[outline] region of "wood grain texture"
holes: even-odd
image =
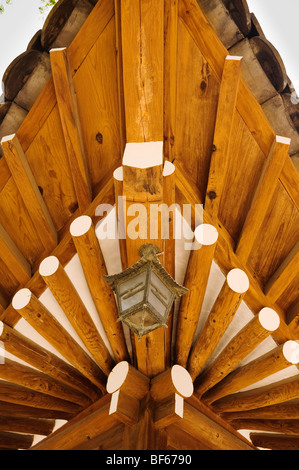
[[[284,345],[280,345],[243,366],[234,370],[213,388],[208,391],[205,396],[205,402],[209,404],[223,397],[237,392],[271,375],[281,371],[287,367],[291,366],[291,362],[284,356],[283,349]],[[294,352],[294,358],[296,355],[294,350]]]
[[[121,323],[118,322],[118,312],[114,294],[104,278],[107,272],[102,252],[95,232],[95,228],[91,220],[90,228],[85,233],[78,236],[72,235],[73,240],[82,266],[87,283],[109,342],[117,362],[129,359],[127,348]]]
[[[57,245],[57,233],[49,212],[41,195],[27,160],[19,141],[16,135],[3,139],[2,140],[2,146],[6,160],[15,182],[19,189],[21,196],[33,222],[38,232],[40,238],[46,250],[49,250]]]
[[[248,391],[241,392],[224,397],[216,401],[213,405],[213,409],[217,412],[245,411],[277,404],[286,402],[297,398],[298,396],[299,380],[297,376],[293,378],[284,380],[262,387]]]
[[[61,229],[76,210],[78,205],[65,146],[57,103],[49,114],[49,115],[37,134],[30,144],[26,152],[26,157],[38,186],[42,192],[44,200],[48,208],[57,231]]]
[[[232,132],[232,127],[241,74],[242,57],[235,58],[228,56],[225,61],[221,82],[213,142],[213,150],[211,158],[205,202],[205,210],[209,212],[213,220],[217,218],[221,199],[223,198],[224,183],[226,176],[228,160],[232,157],[233,154],[228,154]]]
[[[96,362],[107,376],[109,374],[114,364],[114,361],[110,354],[108,349],[94,323],[91,316],[73,284],[60,262],[55,258],[57,262],[57,269],[51,274],[43,274],[42,266],[53,258],[51,257],[44,260],[40,267],[40,274],[62,309],[68,319],[82,341]]]
[[[150,217],[150,208],[151,204],[159,204],[163,202],[163,172],[162,165],[144,169],[140,168],[135,168],[123,165],[123,194],[126,198],[126,242],[128,266],[131,266],[140,259],[139,249],[143,244],[150,243],[156,244],[162,253],[163,245],[161,235],[161,223],[158,223],[157,239],[151,239],[149,219]],[[156,375],[164,370],[165,366],[165,335],[164,328],[161,327],[138,340],[137,334],[134,334],[134,340],[135,344],[138,368],[143,373],[151,377]],[[137,226],[137,238],[134,233],[136,228],[134,225],[132,232],[132,223],[134,224],[139,217],[139,229]],[[141,203],[144,209],[142,212],[133,204]],[[144,234],[141,227],[147,228]]]
[[[78,114],[77,101],[74,90],[68,56],[66,47],[63,49],[53,49],[50,54],[52,74],[57,102],[59,111],[68,158],[79,207],[82,212],[87,208],[91,201],[92,195],[89,174],[86,161],[85,150],[82,135],[80,120]]]
[[[210,312],[207,320],[201,332],[194,345],[189,358],[187,369],[194,381],[199,374],[210,357],[234,316],[241,302],[244,297],[244,293],[239,293],[232,290],[229,286],[227,280],[226,280]]]
[[[246,263],[249,256],[254,245],[260,229],[268,211],[275,189],[273,182],[279,178],[286,158],[288,158],[289,144],[283,143],[280,138],[277,137],[261,175],[260,180],[253,198],[252,203],[245,221],[244,226],[237,245],[236,252],[240,259]]]
[[[119,424],[119,422],[113,415],[109,415],[110,396],[107,393],[107,395],[77,415],[74,419],[67,423],[44,440],[33,447],[32,450],[70,450],[100,434],[106,432]]]
[[[156,0],[132,0],[134,1],[124,0],[122,3],[121,18],[123,71],[127,142],[134,142],[159,141],[163,140],[163,59],[164,35],[164,7],[163,2]]]
[[[28,304],[24,307],[17,309],[18,313],[50,343],[54,346],[57,351],[64,357],[104,393],[106,380],[103,372],[83,349],[78,344],[73,338],[60,324],[55,318],[41,303],[32,293],[31,295]]]
[[[13,328],[3,323],[1,325],[3,328],[0,337],[1,341],[4,343],[5,351],[10,353],[51,377],[59,381],[68,385],[76,390],[80,391],[94,401],[101,396],[101,392],[85,377],[76,369],[66,362],[20,333],[14,328]]]
[[[95,43],[84,61],[73,78],[73,82],[78,104],[78,112],[81,125],[83,141],[86,153],[86,158],[93,195],[95,195],[97,186],[112,169],[113,167],[121,164],[123,139],[121,131],[121,112],[119,108],[119,98],[117,66],[117,58],[115,54],[116,40],[116,25],[113,17]]]

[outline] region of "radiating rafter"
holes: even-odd
[[[92,200],[92,194],[82,135],[80,122],[78,112],[76,98],[74,91],[71,72],[68,57],[68,53],[66,48],[60,49],[51,49],[50,54],[52,73],[57,101],[62,127],[65,142],[71,171],[79,208],[83,213]]]
[[[251,390],[235,393],[221,398],[213,403],[213,410],[217,413],[221,412],[244,411],[269,406],[290,401],[298,398],[299,390],[299,380],[298,375],[294,377]]]
[[[272,183],[277,180],[281,174],[285,161],[289,153],[290,139],[283,137],[278,136],[277,135],[265,165],[257,187],[238,242],[236,248],[236,253],[239,258],[245,265],[247,261],[258,237],[262,224],[269,209],[276,185]]]
[[[213,388],[208,391],[204,399],[206,403],[211,403],[219,399],[224,396],[230,395],[257,382],[294,364],[299,364],[299,345],[294,341],[290,340],[273,349],[243,366],[236,369],[227,376]]]
[[[2,146],[5,158],[24,203],[44,247],[47,253],[57,245],[57,232],[47,207],[43,199],[33,175],[25,155],[18,138],[16,135],[13,135],[2,138]]]
[[[60,263],[57,257],[51,256],[42,261],[39,268],[39,272],[48,287],[54,296],[58,303],[80,338],[97,363],[107,376],[114,365],[114,361],[98,330],[95,325],[91,316],[84,304],[80,296],[66,272]]]
[[[215,250],[216,243],[218,238],[218,232],[214,226],[207,224],[201,224],[196,228],[194,241],[192,247],[185,277],[184,286],[189,290],[182,298],[177,322],[176,339],[176,362],[181,366],[186,367],[194,335],[196,330],[207,285]]]
[[[187,368],[194,381],[199,374],[215,349],[219,341],[222,337],[232,320],[245,294],[249,287],[249,283],[248,278],[245,272],[236,268],[230,271],[210,312],[205,324],[196,341],[191,352]]]
[[[107,274],[104,258],[95,232],[95,228],[90,217],[86,216],[81,216],[72,223],[70,229],[71,233],[85,276],[89,288],[107,337],[117,361],[128,360],[128,353],[123,331],[122,324],[118,322],[118,316],[117,307],[114,294],[103,277]]]
[[[32,273],[30,265],[23,255],[12,240],[2,225],[0,223],[0,254],[2,261],[6,264],[7,268],[14,276],[21,285],[23,285],[27,283],[31,277]],[[3,299],[4,304],[6,299]]]
[[[205,210],[209,213],[213,220],[217,221],[218,212],[226,176],[226,171],[228,160],[234,156],[229,155],[230,142],[236,107],[236,103],[241,75],[241,71],[242,57],[234,56],[227,56],[224,65],[219,95],[213,144],[206,195],[205,200]]]
[[[282,450],[286,451],[295,450],[299,450],[299,437],[285,435],[274,433],[275,434],[263,433],[250,433],[250,438],[254,445],[259,448],[264,448],[274,450]]]
[[[279,327],[280,321],[278,314],[275,311],[268,308],[264,308],[247,324],[234,336],[213,362],[198,378],[195,384],[195,395],[200,398],[206,391],[210,389],[223,379],[252,351],[274,331]]]
[[[285,259],[277,269],[273,275],[267,283],[265,287],[265,292],[268,297],[275,303],[291,283],[292,283],[299,272],[299,241],[293,248]]]
[[[51,377],[63,383],[64,383],[88,396],[92,401],[96,401],[102,394],[95,385],[91,382],[75,368],[38,344],[20,333],[14,328],[12,328],[4,323],[0,322],[0,340],[3,344],[6,352],[10,353]]]
[[[100,368],[90,357],[47,309],[32,293],[29,289],[25,288],[17,292],[13,298],[12,303],[13,308],[37,331],[67,360],[74,366],[103,392],[105,391],[106,376]]]

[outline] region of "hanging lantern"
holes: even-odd
[[[177,283],[166,271],[158,259],[159,250],[158,247],[152,244],[146,244],[141,247],[139,251],[141,258],[137,263],[118,274],[104,277],[115,293],[117,302],[119,316],[119,320],[128,325],[128,327],[138,335],[139,339],[144,335],[162,326],[167,327],[166,322],[174,300],[185,294],[188,290]]]

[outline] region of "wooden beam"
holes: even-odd
[[[274,450],[287,450],[285,451],[294,450],[299,450],[299,437],[295,437],[275,434],[261,433],[250,433],[250,438],[252,442],[256,447],[260,448],[264,448]]]
[[[36,391],[30,390],[22,386],[21,386],[5,381],[0,380],[0,399],[11,403],[19,405],[23,405],[34,408],[41,408],[51,410],[62,411],[71,414],[79,413],[78,412],[83,408],[77,404],[72,403],[55,397],[52,397]]]
[[[110,373],[108,377],[106,388],[108,393],[112,394],[121,389],[127,396],[131,396],[137,399],[137,400],[141,400],[148,393],[150,381],[148,377],[135,368],[130,364],[126,361],[122,361],[115,366]]]
[[[235,335],[217,357],[213,363],[201,374],[195,384],[195,393],[197,397],[201,397],[206,391],[210,389],[223,379],[252,351],[274,331],[279,327],[280,321],[278,314],[275,311],[268,308],[264,308],[246,325]]]
[[[25,288],[20,290],[14,297],[12,301],[12,305],[25,320],[52,345],[53,345],[58,352],[103,392],[105,391],[106,377],[102,371],[84,350],[78,344],[66,330],[61,325],[56,319],[32,293],[29,289]]]
[[[140,259],[139,249],[143,244],[150,243],[156,244],[162,253],[163,250],[163,243],[161,235],[161,223],[158,214],[156,222],[158,218],[156,234],[152,235],[152,227],[150,223],[151,207],[156,207],[163,202],[163,166],[162,142],[150,142],[148,143],[139,143],[127,144],[123,160],[123,195],[126,199],[126,242],[128,266],[132,265]],[[163,327],[141,337],[140,341],[135,333],[134,338],[138,368],[141,372],[150,377],[154,376],[162,372],[165,368],[165,332]],[[138,228],[136,231],[136,222]]]
[[[236,393],[222,398],[213,403],[213,409],[217,412],[245,411],[286,402],[298,398],[299,388],[299,380],[297,376],[296,377],[278,382],[262,387],[248,391]]]
[[[28,262],[7,233],[3,226],[0,223],[0,248],[1,258],[7,267],[7,268],[14,276],[21,286],[27,283],[31,277],[32,273],[30,264]]]
[[[70,450],[83,443],[92,439],[101,433],[103,433],[119,425],[119,421],[113,415],[109,415],[110,396],[106,395],[88,408],[80,413],[74,418],[52,434],[31,448],[34,450]]]
[[[125,234],[126,230],[125,221],[125,214],[126,206],[124,202],[123,195],[123,167],[121,166],[116,169],[113,174],[114,189],[115,197],[116,214],[117,220],[117,227],[119,239],[119,244],[122,267],[124,271],[128,266],[127,254],[126,247],[126,238]]]
[[[94,226],[90,217],[86,216],[82,216],[74,220],[70,227],[70,230],[84,273],[86,280],[101,321],[115,357],[116,361],[128,360],[129,357],[123,331],[122,325],[118,321],[118,312],[114,295],[104,278],[107,272],[102,252],[96,235]]]
[[[209,174],[205,200],[205,209],[211,216],[213,220],[217,221],[218,213],[219,208],[226,176],[226,170],[229,157],[229,153],[231,135],[235,112],[241,74],[242,57],[227,56],[224,65],[220,88],[214,135],[213,148],[211,159]]]
[[[249,283],[248,278],[244,271],[235,268],[229,272],[222,288],[213,306],[201,333],[196,341],[190,356],[187,368],[193,380],[197,377],[219,342],[233,318],[245,294],[249,287]]]
[[[49,435],[53,430],[55,424],[55,420],[37,419],[28,418],[12,417],[4,416],[0,414],[0,431],[6,431],[24,433],[28,434]]]
[[[163,234],[163,230],[162,228],[163,248],[163,265],[167,272],[175,279],[175,207],[176,209],[175,200],[175,167],[170,161],[165,161],[163,169],[163,203],[168,210],[168,216],[162,221],[165,226],[166,234]],[[173,321],[174,307],[170,311],[167,321],[167,328],[165,331],[165,362],[166,368],[170,366],[172,358]]]
[[[267,283],[265,289],[265,294],[275,303],[287,288],[295,279],[299,271],[299,241],[293,248],[285,259],[278,268],[271,278]]]
[[[293,364],[298,364],[299,360],[299,347],[297,342],[290,340],[283,344],[266,353],[260,357],[235,370],[205,395],[205,403],[211,403],[220,398],[231,394],[243,389],[244,388],[286,368]]]
[[[238,419],[231,421],[231,425],[238,430],[244,429],[249,430],[256,430],[260,431],[273,432],[291,435],[299,435],[299,420],[295,419],[280,419],[282,420],[274,419]]]
[[[92,194],[82,137],[81,127],[79,119],[76,99],[74,91],[72,77],[66,48],[60,49],[51,49],[50,56],[53,80],[62,127],[65,142],[71,171],[79,207],[82,212],[84,212],[92,200]]]
[[[191,377],[187,370],[181,366],[176,364],[162,373],[153,378],[151,381],[150,393],[154,401],[160,401],[176,393],[182,397],[188,397],[192,396],[193,392],[193,385]]]
[[[163,72],[164,50],[164,6],[163,2],[156,0],[150,3],[145,0],[123,0],[121,7],[121,23],[124,91],[127,142],[140,142],[159,141],[163,140]],[[151,40],[154,36],[155,41]]]
[[[49,410],[41,408],[34,408],[29,406],[16,404],[17,403],[9,403],[4,401],[0,401],[0,415],[7,417],[26,418],[26,419],[30,418],[43,419],[48,420],[55,419],[67,420],[71,419],[75,412],[72,413],[55,410]]]
[[[2,146],[6,161],[12,174],[14,180],[19,190],[24,203],[44,247],[47,253],[57,245],[57,232],[48,210],[39,190],[20,143],[16,135],[11,135],[2,139]]]
[[[132,426],[138,422],[139,418],[139,414],[140,404],[139,400],[134,397],[128,395],[120,389],[112,394],[109,412],[109,415],[112,415],[121,422],[128,426]]]
[[[216,243],[218,238],[218,234],[217,230],[214,226],[207,224],[201,224],[196,229],[194,233],[195,237],[187,268],[184,283],[184,287],[188,288],[188,292],[182,297],[178,317],[177,323],[175,351],[176,363],[184,367],[188,366],[187,365],[189,354],[194,336],[196,330],[207,285],[211,267],[214,256]]]
[[[5,361],[0,368],[0,378],[38,392],[72,402],[85,407],[91,404],[91,400],[81,393],[64,384],[61,383],[45,374],[5,357]]]
[[[290,143],[290,139],[278,136],[276,138],[268,158],[265,165],[257,187],[247,216],[238,242],[236,248],[236,254],[242,262],[246,263],[254,246],[255,241],[257,238],[261,227],[269,208],[276,186],[276,185],[272,183],[278,179],[282,171],[285,161],[288,156]]]
[[[1,431],[0,434],[0,446],[1,448],[5,448],[10,450],[29,449],[31,446],[33,442],[34,436],[29,434],[30,435],[24,434],[5,432]]]
[[[114,364],[114,362],[89,313],[78,293],[64,269],[60,263],[57,257],[51,256],[42,261],[39,268],[39,272],[43,279],[62,309],[80,338],[97,363],[106,375],[109,374]]]
[[[230,422],[234,420],[247,420],[252,419],[271,420],[269,419],[286,420],[292,419],[299,420],[299,405],[295,403],[283,403],[251,410],[237,412],[226,412],[222,414],[223,419]]]
[[[178,30],[178,0],[165,0],[164,3],[164,157],[171,162],[174,160],[175,127],[176,117],[177,65],[177,52]]]
[[[219,424],[202,413],[188,403],[184,403],[184,417],[174,426],[178,426],[181,430],[186,432],[208,446],[213,450],[252,450],[250,443],[247,443],[230,432]]]
[[[93,402],[100,398],[101,394],[97,387],[76,369],[66,362],[65,362],[55,355],[23,335],[16,330],[1,322],[0,323],[0,340],[4,343],[5,351],[10,353],[51,377],[63,383],[64,383],[88,396]]]

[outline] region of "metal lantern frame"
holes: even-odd
[[[167,327],[166,322],[174,301],[189,290],[184,287],[180,286],[167,272],[158,259],[158,255],[161,254],[157,246],[152,244],[142,245],[139,251],[141,258],[139,261],[119,274],[104,277],[110,286],[115,291],[119,316],[118,320],[126,324],[139,338],[160,327]],[[130,289],[123,290],[130,280],[135,278],[140,281],[143,276],[143,281],[138,283]],[[130,299],[139,294],[138,302],[134,303],[124,308],[124,300],[128,300],[128,304],[130,304]],[[151,300],[152,296],[158,301],[160,307],[163,308],[163,313],[156,308]],[[168,295],[164,295],[166,287]],[[156,282],[153,282],[153,278],[156,278]]]

